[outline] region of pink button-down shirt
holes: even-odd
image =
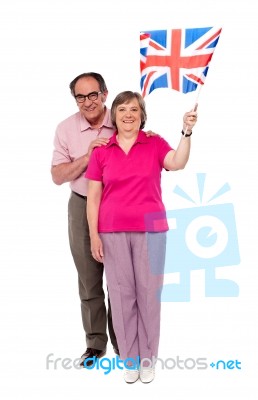
[[[98,129],[93,129],[89,123],[82,114],[78,112],[61,122],[57,127],[54,142],[54,148],[52,160],[52,165],[58,165],[58,164],[71,162],[86,154],[88,150],[90,143],[98,137],[111,137],[114,132],[114,128],[111,121],[110,112],[108,108],[103,121],[103,125]],[[87,183],[84,176],[84,171],[78,178],[70,182],[71,190],[85,196],[87,195]]]

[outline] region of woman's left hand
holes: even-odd
[[[184,114],[183,121],[183,129],[185,133],[186,131],[189,133],[190,133],[195,125],[197,120],[197,110],[198,104],[196,103],[194,108],[189,112],[187,112]]]

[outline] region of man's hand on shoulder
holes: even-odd
[[[103,145],[107,145],[110,139],[105,137],[100,137],[96,139],[91,142],[88,149],[88,153],[87,154],[89,158],[91,154],[93,149],[96,147],[101,147]]]
[[[149,130],[145,132],[147,137],[154,136],[160,136],[160,135],[150,130]]]

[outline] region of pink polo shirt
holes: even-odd
[[[143,131],[140,131],[136,141],[127,155],[123,150],[122,150],[117,141],[115,132],[107,146],[94,149],[91,156],[85,176],[89,179],[103,182],[103,189],[99,213],[99,232],[140,231],[167,231],[168,227],[165,210],[161,195],[161,173],[165,156],[172,148],[164,139],[159,136],[155,136],[147,137]]]
[[[110,110],[107,108],[102,126],[98,129],[94,129],[80,112],[75,113],[60,123],[57,127],[54,142],[54,148],[52,160],[52,165],[59,165],[57,164],[72,162],[87,153],[90,143],[98,137],[111,137],[115,131],[111,121]],[[84,177],[85,171],[82,174],[70,183],[70,186],[73,191],[85,196],[87,195],[87,183]]]

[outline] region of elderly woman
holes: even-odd
[[[113,321],[121,359],[131,362],[124,374],[124,378],[127,383],[134,383],[138,378],[145,383],[151,382],[155,375],[155,360],[158,354],[160,327],[160,300],[158,294],[162,286],[165,255],[167,223],[166,214],[161,195],[161,169],[174,170],[184,169],[189,157],[192,129],[196,122],[197,116],[196,108],[192,111],[184,114],[181,140],[176,151],[159,135],[147,137],[143,131],[147,117],[144,100],[139,93],[126,91],[117,95],[111,107],[111,118],[116,129],[108,144],[94,149],[85,175],[88,181],[87,215],[89,223],[92,255],[98,261],[104,263],[106,278],[111,302]],[[136,365],[140,358],[140,370]]]

